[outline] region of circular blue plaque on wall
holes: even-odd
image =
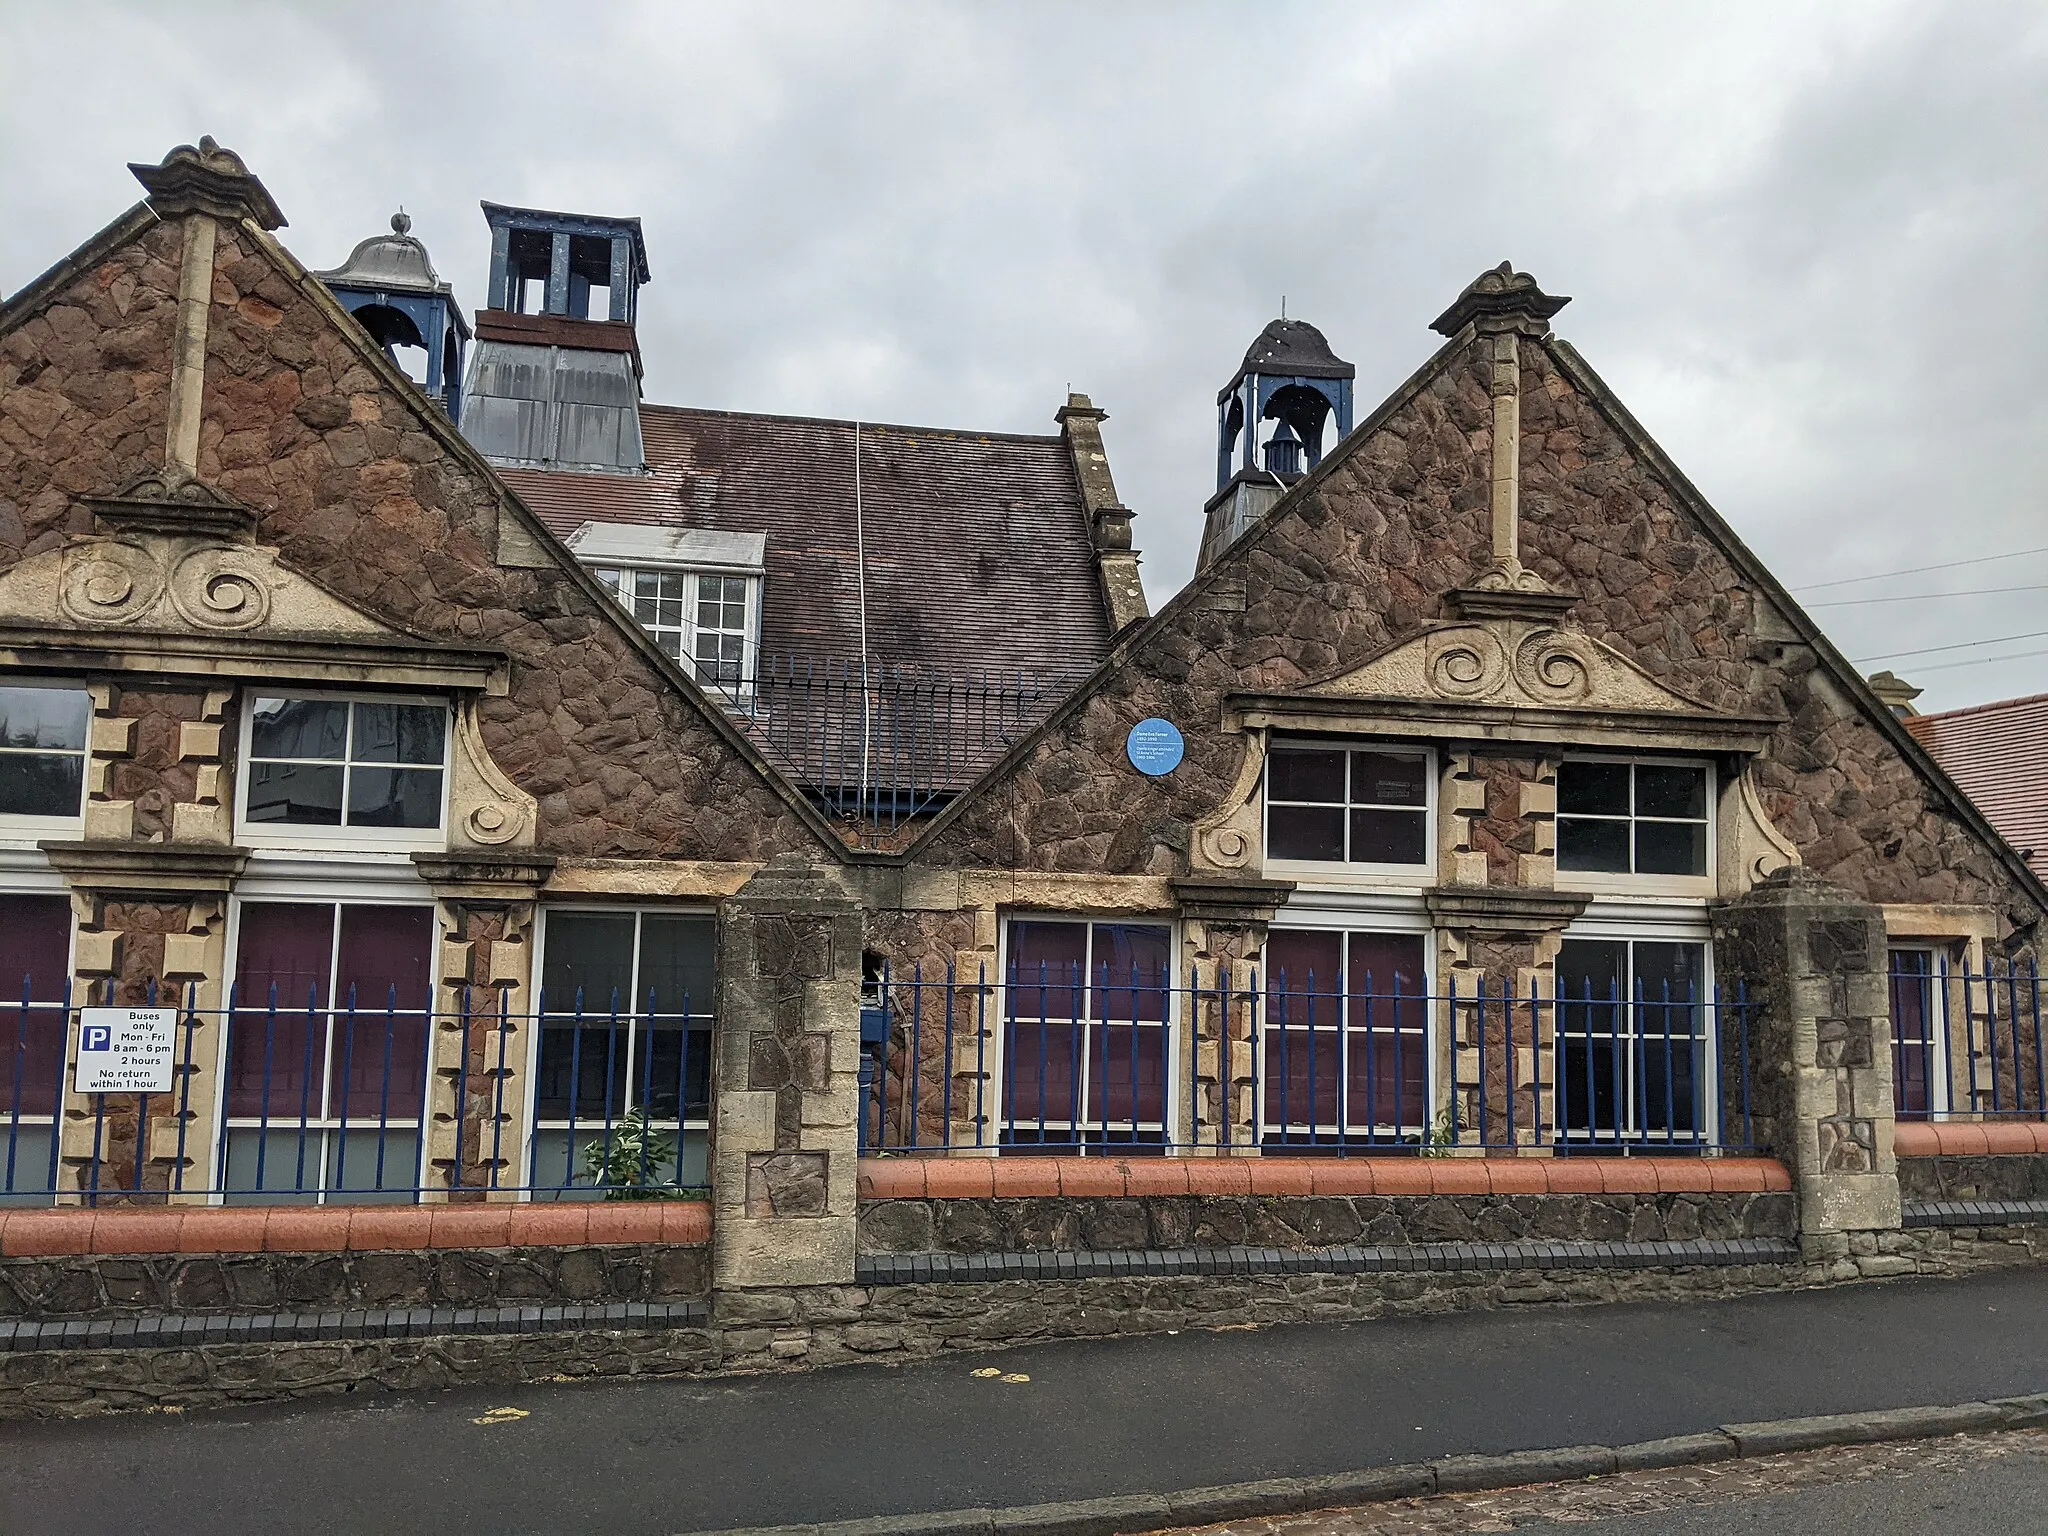
[[[1173,771],[1183,761],[1185,746],[1183,735],[1170,721],[1155,717],[1140,721],[1131,730],[1127,739],[1127,756],[1134,767],[1147,776],[1163,776]]]

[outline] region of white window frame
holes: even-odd
[[[1631,767],[1680,767],[1701,769],[1705,775],[1705,867],[1702,875],[1688,876],[1576,870],[1566,869],[1554,854],[1556,889],[1597,894],[1704,897],[1716,895],[1719,779],[1715,763],[1709,758],[1587,752],[1569,752],[1559,764],[1560,791],[1564,763],[1577,762],[1625,764]],[[1633,809],[1633,774],[1631,778],[1631,813],[1625,820],[1630,829],[1631,862],[1634,857],[1634,829],[1638,823],[1695,825],[1690,819],[1635,816]],[[1553,850],[1561,848],[1564,813],[1560,806],[1552,826]],[[1622,817],[1587,817],[1578,819],[1624,821]]]
[[[615,562],[593,563],[589,568],[620,605],[691,678],[714,697],[736,703],[746,703],[754,694],[759,666],[759,640],[762,576],[757,572],[714,567]],[[740,676],[735,686],[703,679],[695,649],[698,636],[698,582],[708,579],[744,582],[745,590]],[[682,624],[656,626],[640,619],[633,609],[633,595],[626,590],[629,583],[640,575],[680,577],[688,584]],[[669,651],[662,637],[675,634],[682,654]],[[728,635],[735,631],[722,626],[713,633]]]
[[[529,989],[530,1007],[525,1065],[524,1133],[520,1149],[521,1199],[530,1200],[540,1192],[552,1199],[573,1198],[566,1189],[535,1177],[535,1141],[540,1133],[603,1134],[607,1123],[603,1113],[592,1119],[542,1121],[537,1110],[543,1023],[541,979],[545,974],[551,921],[558,914],[596,914],[634,917],[632,969],[637,989],[646,916],[706,918],[714,922],[714,987],[716,960],[716,908],[700,905],[611,904],[595,902],[543,903]],[[639,1019],[640,1002],[636,997],[624,1011],[628,1022],[623,1116],[635,1107],[639,1085],[637,1049],[643,1034]],[[680,1102],[678,1118],[650,1120],[651,1128],[676,1134],[678,1170],[683,1162],[684,1138],[692,1134],[708,1136],[711,1125],[711,1106],[702,1115],[686,1115]],[[716,1050],[716,991],[705,1008],[701,999],[692,998],[685,1028],[702,1018],[710,1025]],[[572,1146],[572,1174],[581,1175],[581,1161]],[[594,1186],[589,1198],[600,1197]]]
[[[1891,1015],[1892,955],[1896,952],[1912,952],[1927,955],[1928,969],[1923,979],[1929,1032],[1927,1120],[1934,1122],[1954,1118],[1953,1087],[1950,1079],[1951,1031],[1955,1005],[1944,979],[1963,967],[1958,965],[1954,944],[1937,938],[1886,938],[1887,1026],[1887,1051],[1901,1051],[1895,1020]]]
[[[1720,1011],[1716,997],[1716,964],[1711,927],[1703,901],[1668,900],[1651,903],[1594,902],[1563,930],[1562,939],[1627,943],[1627,969],[1634,976],[1634,945],[1639,942],[1696,944],[1702,951],[1702,976],[1698,1006],[1701,1011],[1699,1071],[1700,1127],[1696,1134],[1674,1135],[1667,1127],[1662,1143],[1685,1150],[1717,1147],[1721,1140],[1721,1097],[1718,1071],[1721,1067]],[[1594,1127],[1581,1134],[1568,1134],[1565,1124],[1564,1033],[1562,1009],[1578,999],[1556,998],[1551,1053],[1552,1133],[1556,1143],[1586,1150],[1617,1143],[1617,1135]],[[1636,1138],[1619,1144],[1639,1148],[1653,1147],[1659,1140],[1639,1128]],[[1633,1065],[1625,1083],[1631,1118],[1634,1110]],[[1624,1008],[1634,1011],[1632,994],[1620,1001]],[[1708,1068],[1716,1069],[1713,1079],[1708,1081]]]
[[[84,683],[67,679],[43,677],[22,677],[0,674],[0,687],[55,691],[80,694],[87,700],[86,741],[76,754],[81,762],[79,806],[74,814],[55,816],[0,814],[0,844],[32,848],[38,839],[54,837],[80,837],[84,831],[85,809],[92,792],[93,732],[96,710],[91,691]],[[53,752],[40,749],[15,749],[0,747],[0,755],[72,756],[71,751]]]
[[[391,865],[360,870],[357,881],[336,887],[331,866],[322,866],[317,884],[298,871],[240,882],[229,902],[214,1081],[218,1100],[210,1107],[212,1132],[206,1154],[210,1204],[330,1204],[326,1185],[329,1155],[341,1122],[340,1115],[309,1116],[305,1127],[310,1147],[317,1145],[319,1154],[316,1169],[309,1154],[308,1190],[227,1191],[226,1160],[229,1132],[264,1130],[264,1117],[230,1116],[228,1084],[231,1001],[247,1012],[251,1004],[237,996],[240,926],[247,905],[325,905],[336,910],[330,940],[327,1016],[327,1071],[322,1080],[330,1097],[341,906],[401,906],[428,909],[435,915],[430,930],[428,1004],[424,1014],[429,1052],[416,1121],[390,1114],[385,1129],[410,1129],[418,1136],[417,1156],[410,1201],[421,1201],[428,1163],[435,1068],[440,1046],[436,1038],[437,984],[433,972],[442,937],[439,908],[429,888],[415,874],[408,889]],[[290,1132],[299,1128],[296,1113],[270,1116],[269,1130]],[[373,1202],[342,1192],[334,1203],[402,1203],[395,1189]],[[375,1135],[378,1123],[351,1118],[349,1131]]]
[[[1439,1071],[1436,1046],[1440,1037],[1437,998],[1438,962],[1432,922],[1419,900],[1331,894],[1280,907],[1268,929],[1268,941],[1276,933],[1295,931],[1351,933],[1421,938],[1423,959],[1423,1028],[1420,1049],[1423,1062],[1423,1122],[1412,1127],[1404,1123],[1399,1130],[1413,1132],[1419,1145],[1426,1145],[1441,1113],[1438,1103]],[[1256,1048],[1260,1103],[1258,1107],[1260,1129],[1267,1132],[1263,1098],[1268,1082],[1268,1035],[1275,1027],[1275,1012],[1271,1004],[1274,973],[1269,950],[1262,954],[1259,1026]],[[1317,1144],[1340,1145],[1343,1127],[1316,1122]],[[1273,1145],[1274,1155],[1284,1155],[1310,1144],[1282,1141]],[[1341,1021],[1328,1027],[1342,1039],[1347,1056],[1351,1029]],[[1362,1125],[1354,1129],[1367,1136],[1396,1131],[1394,1126]],[[1341,950],[1348,989],[1349,942]],[[1340,1056],[1340,1074],[1348,1068],[1345,1056]],[[1316,1029],[1319,1036],[1327,1027],[1318,1021]],[[1340,1083],[1348,1085],[1348,1076],[1340,1076]],[[1298,1020],[1289,1027],[1304,1027]]]
[[[235,799],[235,824],[239,843],[252,848],[367,850],[437,850],[447,846],[456,712],[448,696],[266,686],[246,688],[241,695]],[[251,823],[248,817],[248,799],[254,764],[251,751],[255,702],[260,696],[313,701],[440,707],[444,716],[443,756],[439,765],[442,791],[437,824],[430,828],[384,828],[346,825],[314,826],[275,822]],[[348,774],[354,767],[431,769],[430,764],[359,764],[350,758],[340,763],[324,761],[318,766],[342,766],[344,771],[343,814],[346,818]],[[349,744],[345,751],[353,750],[353,714],[351,710]]]
[[[1418,888],[1436,883],[1439,849],[1440,758],[1435,746],[1402,740],[1333,736],[1269,737],[1259,788],[1263,866],[1268,874],[1288,877],[1316,887],[1341,888],[1347,886]],[[1406,811],[1420,810],[1424,819],[1424,860],[1416,864],[1308,860],[1277,857],[1272,853],[1270,784],[1273,754],[1285,750],[1362,751],[1403,758],[1419,758],[1423,765],[1425,798],[1423,806],[1386,807]],[[1346,843],[1349,847],[1351,804],[1347,801],[1344,810]]]
[[[1179,1068],[1183,990],[1178,986],[1179,924],[1169,915],[1129,913],[1082,913],[1007,909],[1000,914],[996,996],[989,1089],[994,1104],[982,1110],[990,1125],[989,1146],[1028,1154],[1036,1144],[1005,1141],[1012,1124],[1007,1105],[1011,927],[1016,922],[1078,923],[1088,927],[1083,994],[1093,985],[1093,926],[1100,924],[1164,929],[1167,936],[1166,1004],[1164,1021],[1161,1120],[1156,1123],[1135,1118],[1122,1122],[1133,1144],[1139,1135],[1159,1131],[1161,1152],[1174,1152],[1182,1134],[1180,1094],[1184,1086]],[[1064,1128],[1071,1133],[1073,1151],[1062,1150],[1056,1155],[1109,1156],[1126,1155],[1127,1142],[1090,1146],[1083,1138],[1089,1126],[1080,1116],[1086,1104],[1092,1053],[1083,1044],[1081,1076],[1074,1086],[1069,1118],[1064,1124],[1049,1117],[1043,1121],[1045,1133]],[[1084,1043],[1096,1024],[1113,1025],[1119,1021],[1083,1019]],[[1041,1123],[1034,1117],[1015,1124],[1036,1131]]]

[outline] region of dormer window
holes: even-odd
[[[565,542],[661,647],[705,688],[730,703],[749,699],[758,667],[758,643],[765,535],[595,522],[582,524]]]

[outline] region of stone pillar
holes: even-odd
[[[863,943],[862,912],[835,877],[796,854],[772,860],[720,909],[713,1093],[714,1286],[719,1289],[850,1284],[854,1277],[860,999]]]
[[[435,1193],[430,1199],[517,1199],[527,1179],[528,1070],[535,1030],[533,968],[539,891],[554,870],[554,856],[523,849],[466,848],[412,857],[436,896],[438,927],[429,1118],[425,1133],[427,1167],[449,1194]]]
[[[1183,989],[1192,980],[1196,995],[1184,997],[1167,1121],[1171,1138],[1185,1146],[1214,1149],[1254,1147],[1258,1120],[1254,1068],[1259,1001],[1252,982],[1261,968],[1269,923],[1294,889],[1293,883],[1240,876],[1193,876],[1172,881],[1181,920],[1183,951],[1174,986]]]
[[[1790,1165],[1798,1192],[1802,1235],[1821,1257],[1847,1257],[1850,1234],[1898,1229],[1902,1208],[1893,1149],[1893,1094],[1884,920],[1881,910],[1798,866],[1778,871],[1716,912],[1716,953],[1724,992],[1740,980],[1754,1009],[1751,1033],[1754,1122],[1758,1139]]]

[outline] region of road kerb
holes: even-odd
[[[1193,1489],[1162,1495],[1130,1495],[993,1509],[979,1508],[821,1523],[694,1532],[687,1536],[1124,1536],[1215,1523],[1354,1506],[1443,1493],[1487,1491],[1827,1447],[2048,1426],[2048,1392],[1953,1405],[1904,1408],[1722,1426],[1719,1430],[1618,1446],[1586,1445],[1492,1455],[1459,1455],[1422,1463],[1300,1478],[1279,1478]]]

